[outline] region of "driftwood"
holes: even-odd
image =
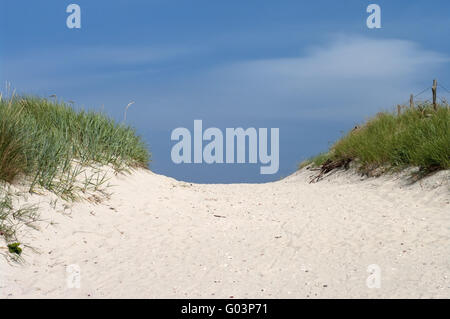
[[[333,160],[329,159],[321,165],[320,170],[320,172],[310,180],[310,183],[314,183],[317,182],[325,176],[325,175],[333,170],[340,168],[348,169],[351,161],[352,160],[347,158],[345,159]]]

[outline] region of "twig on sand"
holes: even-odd
[[[321,165],[319,174],[313,177],[310,181],[310,183],[314,183],[319,181],[319,180],[323,178],[323,176],[335,169],[344,167],[342,168],[348,169],[351,159],[346,158],[332,161],[334,160],[329,159],[324,163]]]

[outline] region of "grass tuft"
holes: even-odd
[[[0,181],[12,182],[17,177],[26,176],[31,178],[31,187],[38,185],[59,195],[72,194],[75,178],[84,172],[82,168],[94,165],[111,165],[117,170],[121,170],[131,167],[147,167],[150,159],[150,155],[146,146],[132,127],[114,122],[104,114],[100,113],[81,111],[76,111],[70,106],[62,102],[57,103],[41,98],[25,96],[0,100]]]
[[[302,163],[301,168],[310,164],[320,166],[328,161],[337,162],[335,161],[349,160],[357,162],[361,171],[366,172],[382,167],[387,168],[402,169],[408,167],[419,167],[421,171],[428,172],[450,168],[450,111],[448,106],[440,105],[436,111],[430,105],[424,105],[419,108],[407,110],[398,116],[391,113],[380,113],[360,127],[353,130],[335,143],[327,153],[322,154]]]
[[[18,195],[11,192],[6,185],[0,185],[0,238],[2,236],[8,247],[4,247],[11,255],[9,256],[12,260],[19,261],[22,249],[16,235],[16,232],[21,226],[26,225],[30,227],[34,227],[34,223],[38,220],[37,207],[34,205],[30,205],[24,206],[19,209],[15,209],[13,203],[13,195]],[[1,250],[3,247],[0,247]]]

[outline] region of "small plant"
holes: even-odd
[[[20,243],[16,242],[17,243],[12,243],[7,245],[8,249],[11,254],[16,254],[20,256],[22,252],[22,249],[18,246],[20,246]]]
[[[0,236],[7,242],[13,242],[17,240],[16,235],[16,229],[22,225],[26,225],[30,227],[35,227],[34,224],[38,219],[37,207],[34,205],[26,205],[19,208],[14,207],[12,198],[14,194],[4,185],[0,185]],[[15,193],[16,196],[21,196],[21,193]]]

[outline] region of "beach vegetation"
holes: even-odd
[[[333,144],[329,150],[300,164],[301,168],[310,165],[325,168],[335,168],[348,166],[349,162],[353,162],[361,172],[369,174],[374,171],[380,171],[401,170],[408,167],[416,167],[425,174],[436,171],[450,168],[450,111],[447,105],[438,105],[436,111],[431,104],[424,104],[419,107],[406,109],[400,114],[387,112],[379,113],[361,125],[357,126]]]

